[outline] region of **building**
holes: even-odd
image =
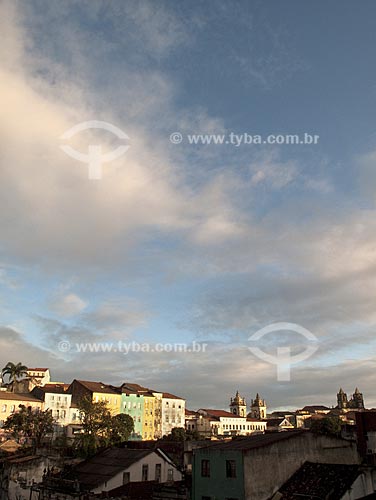
[[[35,387],[32,391],[32,395],[39,399],[43,402],[43,409],[48,409],[52,411],[52,415],[56,422],[54,432],[55,435],[63,433],[66,426],[72,422],[73,415],[71,407],[72,401],[72,394],[68,393],[67,390],[69,386],[66,384],[46,384],[42,386]]]
[[[162,434],[164,436],[170,434],[172,429],[178,427],[185,428],[185,400],[182,398],[169,393],[163,392],[161,400],[162,410],[161,408]]]
[[[0,391],[0,427],[4,427],[3,426],[8,417],[12,415],[18,411],[20,406],[24,406],[33,410],[41,410],[43,405],[42,401],[30,394],[23,394],[15,393],[4,391]]]
[[[31,392],[33,388],[38,386],[42,386],[50,382],[50,372],[48,368],[28,368],[25,377],[19,380],[14,380],[8,384],[9,389],[16,393],[27,393]]]
[[[27,377],[34,381],[36,386],[42,386],[48,383],[51,381],[50,372],[48,368],[28,368],[27,371]]]
[[[153,481],[162,483],[182,480],[182,474],[168,456],[160,449],[151,450],[147,449],[111,448],[105,450],[76,466],[71,475],[71,479],[78,479],[81,491],[88,491],[97,494],[107,491],[110,497],[111,491],[116,489],[131,482],[142,482]]]
[[[246,400],[240,396],[238,391],[237,390],[235,397],[231,398],[230,405],[230,412],[235,415],[243,417],[246,417],[247,411],[247,409]]]
[[[140,439],[149,440],[162,438],[162,436],[170,433],[173,427],[184,427],[185,417],[185,400],[176,396],[167,393],[159,392],[149,388],[133,383],[125,382],[119,388],[122,396],[121,405],[121,411],[130,414],[134,420],[135,426],[134,439]]]
[[[356,412],[356,425],[358,449],[360,454],[367,463],[376,464],[376,411],[370,410],[371,411]]]
[[[68,387],[67,392],[72,395],[71,402],[76,405],[85,397],[90,397],[93,402],[97,402],[102,401],[106,403],[108,408],[112,415],[116,415],[121,413],[121,408],[122,396],[119,390],[111,386],[101,382],[97,382],[78,380],[75,379]]]
[[[294,429],[294,425],[286,418],[281,417],[279,418],[270,418],[266,420],[267,428],[268,431],[272,430],[273,431],[284,431]]]
[[[192,497],[196,499],[219,500],[235,499],[240,500],[263,500],[271,498],[286,481],[298,470],[305,461],[336,464],[359,464],[360,460],[355,443],[338,438],[321,435],[316,435],[308,431],[300,430],[262,434],[248,437],[208,444],[208,446],[193,451],[192,492]]]
[[[208,409],[199,409],[197,413],[196,428],[201,437],[207,438],[211,437],[230,436],[234,436],[238,435],[243,436],[249,435],[255,433],[261,433],[266,431],[266,422],[248,417],[243,417],[224,410]]]
[[[121,388],[121,412],[129,415],[133,418],[134,424],[134,430],[131,439],[137,439],[141,440],[143,437],[143,428],[144,406],[144,392],[139,390],[132,385],[122,384]]]
[[[357,387],[349,401],[347,395],[341,387],[337,395],[337,408],[341,410],[346,410],[350,409],[357,410],[364,410],[365,408],[364,400],[363,395]]]

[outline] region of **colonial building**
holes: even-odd
[[[170,393],[162,393],[162,397],[161,401],[162,405],[162,436],[170,434],[172,429],[176,427],[185,428],[185,400],[182,398],[174,395]]]
[[[68,384],[46,384],[43,386],[34,388],[31,394],[42,401],[44,409],[48,409],[52,411],[52,415],[55,421],[54,434],[62,434],[66,426],[71,423],[73,418],[71,404],[73,395],[67,392]]]
[[[198,415],[196,422],[196,430],[203,438],[215,437],[234,436],[238,435],[245,436],[255,433],[263,433],[266,429],[266,421],[264,421],[234,414],[228,411],[212,409],[199,409],[197,413]],[[190,424],[192,427],[192,420]]]
[[[68,387],[67,392],[72,395],[72,403],[79,404],[80,400],[85,397],[90,397],[93,402],[97,402],[102,401],[106,402],[108,408],[113,415],[120,414],[121,400],[122,399],[120,391],[107,384],[101,382],[97,382],[78,380],[75,379]]]
[[[25,377],[19,380],[15,380],[9,383],[8,387],[12,392],[19,393],[27,393],[31,392],[34,387],[42,386],[50,382],[50,372],[48,368],[28,368]]]
[[[43,405],[42,401],[30,394],[18,394],[10,392],[4,391],[0,391],[0,427],[3,426],[8,417],[19,411],[19,408],[21,405],[31,409],[32,410],[41,410]]]

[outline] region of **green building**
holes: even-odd
[[[136,392],[131,392],[123,388],[121,403],[121,413],[128,414],[133,418],[134,424],[134,431],[129,439],[137,440],[141,440],[143,433],[143,425],[144,403],[144,397]]]
[[[192,500],[209,500],[213,499],[220,500],[245,500],[244,485],[244,478],[243,455],[236,450],[226,449],[228,450],[215,449],[215,446],[208,447],[195,450],[193,457],[193,469]]]

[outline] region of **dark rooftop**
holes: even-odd
[[[315,500],[319,499],[332,500],[340,500],[350,488],[360,473],[360,467],[357,465],[350,465],[328,464],[305,462],[290,478],[279,490],[282,495],[279,500],[291,500],[304,497],[307,500]]]
[[[208,443],[208,446],[204,449],[223,450],[243,450],[245,451],[271,445],[277,442],[297,437],[309,431],[298,429],[300,430],[290,430],[283,432],[276,432],[265,434],[259,434],[244,438],[240,437],[232,440],[212,443]]]
[[[72,478],[77,478],[81,485],[88,489],[92,489],[102,484],[110,479],[120,472],[125,470],[133,464],[153,452],[153,450],[145,449],[110,448],[99,453],[93,457],[79,464],[72,473]]]

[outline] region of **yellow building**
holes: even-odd
[[[146,440],[150,440],[155,438],[155,396],[151,393],[146,393],[142,396],[144,397],[144,409],[142,423],[142,439]]]
[[[19,410],[19,406],[22,405],[33,410],[42,409],[43,402],[35,397],[29,394],[20,394],[4,391],[0,391],[0,427],[2,427],[7,418]]]
[[[75,379],[70,385],[67,391],[68,393],[72,394],[72,404],[78,404],[82,398],[89,396],[93,402],[105,401],[112,415],[116,415],[121,413],[121,405],[122,397],[120,391],[111,386],[100,382],[84,381]]]

